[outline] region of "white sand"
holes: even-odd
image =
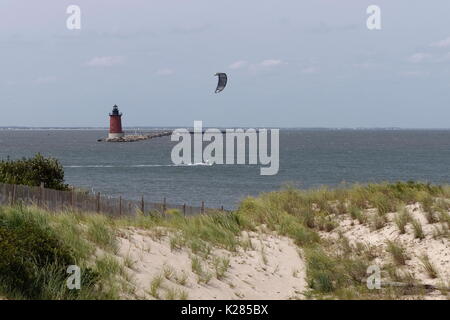
[[[187,249],[171,250],[169,236],[152,236],[151,231],[130,229],[123,232],[123,236],[119,238],[120,244],[119,256],[132,262],[131,269],[127,267],[127,272],[132,278],[135,288],[136,298],[151,299],[156,298],[150,295],[151,282],[156,277],[164,273],[164,269],[173,268],[174,274],[168,279],[164,279],[161,287],[158,291],[159,298],[166,298],[168,288],[186,292],[189,299],[278,299],[303,298],[302,292],[306,289],[305,274],[305,266],[299,255],[298,249],[289,238],[259,233],[247,233],[242,236],[251,238],[253,248],[245,251],[241,249],[233,253],[218,249],[213,250],[212,255],[216,256],[229,257],[230,266],[221,281],[214,276],[207,284],[198,282],[198,275],[193,272],[190,258],[191,252]],[[184,275],[187,282],[183,286],[176,280]],[[212,262],[203,261],[204,268],[208,264],[209,271],[213,271]]]
[[[353,220],[347,215],[342,216],[338,227],[329,233],[325,232],[320,232],[321,237],[329,239],[338,239],[340,231],[349,241],[352,246],[357,242],[365,243],[375,247],[380,256],[374,261],[377,265],[382,266],[387,263],[392,262],[392,257],[386,250],[386,242],[390,240],[405,248],[406,253],[409,258],[406,262],[406,266],[402,267],[403,270],[411,273],[420,283],[434,285],[440,287],[443,285],[448,287],[450,284],[450,241],[446,238],[440,238],[434,239],[433,234],[436,226],[440,225],[439,223],[429,224],[419,204],[414,204],[406,207],[411,216],[421,222],[425,238],[421,240],[414,237],[414,232],[410,222],[406,227],[406,234],[401,234],[393,220],[396,214],[395,212],[388,215],[389,221],[386,226],[378,230],[372,231],[367,224],[361,226],[357,220]],[[419,257],[424,254],[427,254],[430,260],[438,271],[439,277],[434,279],[430,278],[425,270]],[[426,294],[425,298],[446,298],[441,296],[439,291],[433,291]]]
[[[143,299],[164,299],[170,297],[170,293],[176,291],[178,295],[182,292],[190,299],[303,299],[307,289],[305,265],[300,256],[300,250],[289,238],[276,235],[267,231],[255,233],[243,233],[242,238],[251,240],[252,246],[246,250],[241,248],[234,252],[214,248],[207,259],[201,259],[203,268],[211,274],[212,278],[207,283],[199,282],[199,277],[192,269],[192,252],[186,248],[171,250],[170,241],[171,236],[165,229],[144,230],[132,228],[122,231],[119,237],[119,258],[127,266],[126,270],[135,293],[122,297],[126,299],[134,298]],[[331,232],[319,232],[322,238],[335,241],[343,234],[353,247],[358,242],[372,246],[378,254],[374,263],[381,267],[393,262],[391,254],[386,251],[386,240],[391,240],[405,248],[408,258],[405,266],[399,268],[410,273],[421,283],[440,287],[450,285],[450,241],[446,237],[434,238],[433,234],[438,223],[429,225],[419,204],[406,206],[412,217],[420,221],[425,235],[425,239],[416,239],[410,222],[406,228],[406,234],[401,234],[393,220],[397,213],[388,214],[389,220],[383,228],[373,231],[368,224],[362,225],[348,215],[338,215],[339,226]],[[213,257],[228,257],[230,265],[223,278],[217,279],[213,264]],[[438,272],[438,278],[431,278],[427,273],[419,257],[426,253]],[[449,299],[439,291],[435,290],[417,298],[436,299]],[[155,292],[151,293],[151,282],[160,275],[164,279],[155,296]],[[173,274],[165,277],[163,272],[170,268]],[[369,209],[368,213],[374,213],[375,209]]]

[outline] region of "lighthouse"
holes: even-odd
[[[109,114],[110,118],[110,126],[108,138],[111,139],[120,138],[124,136],[124,131],[123,133],[122,128],[121,119],[122,113],[120,113],[117,105],[114,105],[113,108],[112,112]]]

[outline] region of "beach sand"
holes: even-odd
[[[135,287],[135,293],[138,298],[147,299],[163,298],[170,292],[186,293],[188,299],[288,299],[301,298],[306,287],[305,276],[305,266],[299,255],[299,250],[293,243],[291,239],[270,234],[246,232],[242,235],[251,241],[253,247],[246,250],[241,248],[234,252],[218,249],[213,250],[208,259],[201,259],[205,273],[209,272],[213,276],[207,283],[199,282],[199,275],[193,272],[191,256],[193,255],[188,248],[171,249],[168,235],[155,237],[151,232],[135,229],[124,230],[124,236],[119,239],[120,243],[119,255],[123,261],[131,261],[131,265],[127,270]],[[215,257],[224,257],[229,260],[229,267],[223,276],[218,279],[215,275],[213,262]],[[151,288],[151,282],[159,277],[163,279],[161,285],[152,297]]]
[[[417,202],[416,204],[406,206],[407,211],[413,219],[419,221],[422,226],[425,237],[422,239],[415,238],[413,228],[410,222],[406,225],[406,234],[400,234],[399,230],[394,221],[397,212],[388,214],[388,221],[383,228],[376,230],[372,230],[367,224],[361,225],[358,221],[353,219],[348,215],[343,215],[339,217],[339,225],[331,232],[320,232],[321,238],[336,241],[343,236],[348,239],[351,246],[355,246],[358,242],[373,247],[378,256],[374,262],[381,267],[389,263],[393,263],[391,254],[386,251],[388,241],[392,241],[396,244],[404,248],[407,258],[405,266],[399,268],[404,272],[409,272],[418,283],[442,287],[450,287],[450,241],[444,237],[435,237],[434,234],[437,226],[442,225],[439,223],[431,224],[426,221],[425,213]],[[431,263],[436,267],[438,273],[438,277],[432,278],[428,275],[420,258],[426,253]],[[428,299],[446,299],[446,297],[436,290],[434,291],[428,291],[423,298]],[[376,210],[369,208],[368,212],[372,214],[376,214]]]

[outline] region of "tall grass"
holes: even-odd
[[[352,206],[350,209],[350,214],[352,218],[358,220],[358,221],[360,224],[364,224],[368,222],[368,218],[366,214],[365,214],[363,210],[355,206]]]
[[[225,278],[226,274],[227,271],[230,266],[230,259],[227,257],[214,257],[213,260],[213,264],[215,271],[216,278],[220,280],[224,278]]]
[[[114,220],[100,215],[75,215],[68,212],[53,214],[34,208],[0,208],[0,237],[13,233],[19,242],[6,248],[5,241],[0,241],[0,255],[5,258],[7,252],[11,252],[6,259],[0,259],[0,266],[11,265],[16,256],[21,257],[45,255],[36,244],[43,243],[34,240],[24,245],[22,234],[28,234],[45,239],[55,253],[68,257],[67,261],[81,266],[88,279],[80,293],[67,292],[62,284],[63,278],[44,276],[60,272],[54,263],[64,261],[61,257],[48,259],[38,268],[31,262],[31,269],[47,270],[42,273],[32,273],[32,281],[16,272],[19,282],[37,284],[45,290],[31,294],[13,281],[14,272],[0,272],[0,291],[7,296],[65,299],[78,298],[119,298],[125,288],[120,278],[126,278],[125,268],[111,256],[117,252],[117,229],[133,226],[150,230],[157,239],[169,235],[171,248],[176,250],[186,246],[192,250],[192,269],[199,277],[199,281],[207,283],[213,276],[224,278],[229,267],[229,259],[213,257],[214,247],[236,252],[238,248],[253,248],[251,241],[243,236],[243,231],[256,231],[264,224],[266,230],[292,238],[297,246],[303,247],[307,268],[308,284],[315,294],[338,297],[356,297],[379,294],[375,292],[368,293],[361,283],[368,263],[378,255],[373,249],[357,244],[354,248],[343,240],[333,244],[321,239],[317,231],[334,231],[341,214],[348,214],[362,224],[369,222],[373,229],[383,228],[387,221],[387,212],[394,212],[399,204],[421,202],[425,207],[434,209],[434,216],[443,227],[439,231],[439,236],[448,236],[449,215],[447,202],[439,200],[431,204],[430,199],[450,196],[450,188],[411,182],[387,183],[349,186],[341,186],[335,189],[321,188],[310,190],[297,190],[291,187],[278,191],[263,194],[257,198],[245,198],[235,212],[221,213],[186,218],[174,211],[165,219],[155,215],[142,215]],[[395,219],[400,232],[405,232],[405,227],[410,220],[417,238],[423,238],[423,231],[416,220],[411,221],[404,212],[400,212]],[[407,257],[403,249],[392,242],[387,247],[397,265],[405,265]],[[150,285],[150,293],[160,298],[162,283],[156,276]],[[186,285],[187,278],[166,270],[164,275],[181,285]],[[166,298],[180,298],[184,294],[166,291]],[[376,208],[378,213],[371,217],[366,213],[368,208]],[[19,254],[13,248],[28,248]],[[96,258],[97,246],[103,254]]]
[[[417,219],[413,219],[412,218],[411,223],[413,227],[414,233],[415,238],[422,239],[426,238],[425,237],[425,234],[424,234],[421,222]]]
[[[430,261],[429,256],[426,254],[424,254],[419,257],[423,267],[425,271],[426,271],[430,278],[434,279],[438,277],[438,273],[437,269],[434,264]]]
[[[100,275],[91,269],[85,264],[86,252],[82,250],[73,250],[69,245],[85,243],[80,241],[74,241],[73,237],[61,238],[72,233],[73,229],[66,232],[55,232],[54,216],[44,211],[34,208],[17,206],[19,207],[0,207],[0,292],[8,298],[29,299],[87,299],[95,297],[102,298],[102,292],[97,290],[97,284],[102,280]],[[78,264],[82,270],[82,277],[81,290],[69,290],[66,285],[67,271],[68,266]]]
[[[408,256],[407,256],[404,248],[392,241],[388,241],[386,250],[391,254],[394,261],[397,265],[405,265],[408,258]]]
[[[438,222],[438,220],[434,212],[434,205],[433,207],[434,201],[433,199],[429,194],[422,199],[422,206],[425,213],[425,216],[428,222],[428,223],[432,224]]]
[[[400,234],[405,234],[406,232],[406,226],[411,219],[411,218],[406,208],[405,207],[401,207],[399,210],[399,211],[394,220],[399,230]]]
[[[160,298],[159,294],[159,290],[161,287],[164,279],[162,275],[158,275],[154,277],[153,278],[150,285],[150,292],[149,290],[150,295],[154,297],[155,299],[159,299]]]
[[[111,224],[105,216],[99,215],[95,215],[87,216],[86,221],[88,224],[88,236],[90,240],[98,245],[102,248],[107,250],[116,251],[117,249],[117,241],[114,232],[115,232],[109,225]]]

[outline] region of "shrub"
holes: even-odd
[[[66,284],[68,275],[66,271],[69,265],[77,265],[80,257],[76,255],[74,251],[68,247],[51,227],[47,216],[39,211],[28,211],[22,208],[14,208],[10,209],[0,208],[0,292],[7,297],[23,299],[76,299],[99,298],[101,293],[96,291],[95,286],[99,279],[98,274],[90,269],[82,266],[81,285],[81,290],[68,290]]]
[[[9,296],[17,298],[38,299],[50,299],[73,298],[81,292],[77,290],[70,291],[66,288],[67,266],[75,264],[74,256],[70,249],[63,245],[51,230],[40,225],[36,221],[30,220],[17,224],[12,223],[0,215],[0,286],[2,291]],[[88,270],[83,278],[83,285],[90,286],[95,280],[95,274]]]
[[[15,228],[11,228],[5,225],[0,225],[0,277],[2,284],[7,289],[13,289],[26,298],[40,298],[45,285],[40,278],[38,272],[47,265],[53,263],[61,267],[59,276],[63,277],[66,266],[74,264],[73,259],[70,252],[59,243],[57,239],[47,232],[38,228],[32,224],[28,224]]]
[[[17,160],[12,160],[8,159],[0,161],[0,182],[2,183],[35,186],[39,186],[43,182],[45,187],[60,190],[68,190],[68,185],[64,183],[64,170],[59,161],[53,158],[46,158],[38,153],[32,158],[28,159],[24,158]]]
[[[315,290],[322,293],[327,293],[332,292],[336,287],[337,275],[336,269],[337,267],[335,261],[331,258],[323,251],[319,249],[306,249],[305,253],[307,264],[307,280],[310,287]]]

